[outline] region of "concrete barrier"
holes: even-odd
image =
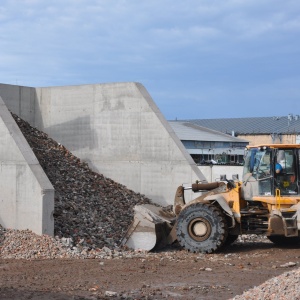
[[[35,88],[6,85],[0,85],[0,94],[8,107],[32,125],[45,132],[51,137],[62,144],[77,156],[88,163],[92,169],[122,184],[135,191],[144,194],[155,202],[164,205],[172,204],[176,188],[183,183],[190,184],[197,179],[205,180],[205,178],[192,159],[144,87],[138,83],[113,83],[109,84],[101,84],[55,87]],[[190,193],[187,197],[193,197]]]
[[[243,174],[243,166],[229,165],[212,165],[204,166],[206,165],[199,166],[199,168],[202,173],[209,182],[219,181],[221,176],[221,175],[225,175],[228,180],[233,178],[233,176],[238,175],[238,179],[242,182]]]
[[[54,235],[54,222],[53,218],[54,204],[54,190],[52,186],[31,149],[0,96],[0,164],[0,223],[3,227],[23,230],[24,229],[29,229],[38,234],[43,234]]]

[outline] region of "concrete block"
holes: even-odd
[[[36,92],[35,88],[14,85],[0,84],[0,95],[5,102],[8,109],[16,114],[20,117],[28,122],[33,126],[35,126],[34,122],[35,117],[36,99]]]
[[[0,222],[3,227],[22,230],[29,229],[38,234],[43,234],[54,235],[54,222],[53,218],[54,204],[54,190],[50,182],[38,162],[35,156],[0,96],[0,141],[1,145],[0,150]]]

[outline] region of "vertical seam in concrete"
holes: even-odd
[[[33,121],[34,127],[37,127],[36,122],[36,113],[37,99],[37,95],[36,88],[33,89],[29,92],[32,93],[33,93],[33,98],[31,94],[31,98],[33,99],[33,105],[32,109]]]
[[[93,128],[95,128],[95,121],[96,123],[95,113],[96,97],[96,85],[91,86],[93,87],[93,99],[92,110],[93,116],[92,121],[94,123],[89,125]],[[94,132],[92,136],[92,140],[91,142],[92,148],[94,148],[96,143],[95,138],[95,134]]]
[[[140,184],[139,189],[141,192],[142,188],[142,175],[141,177],[142,171],[142,159],[141,161],[142,153],[142,125],[141,127],[142,119],[142,115],[141,117],[142,111],[142,103],[140,100],[139,111],[139,144],[140,149],[139,162],[139,175],[140,179],[139,182]],[[136,84],[135,87],[136,88],[137,88]]]
[[[18,89],[19,91],[19,116],[22,116],[21,109],[21,88],[20,85]]]

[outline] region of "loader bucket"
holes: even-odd
[[[175,216],[172,211],[165,208],[147,204],[145,205],[138,205],[134,207],[134,219],[121,242],[121,245],[125,245],[130,248],[136,250],[140,249],[148,251],[161,248],[167,245],[167,244],[171,244],[174,240],[170,234],[174,224]]]

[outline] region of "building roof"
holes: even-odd
[[[272,117],[263,117],[241,118],[210,119],[197,119],[185,120],[185,122],[189,122],[196,125],[202,126],[221,132],[232,135],[233,131],[235,135],[239,135],[276,134],[300,134],[300,117],[297,115],[288,115],[290,116]]]
[[[220,132],[188,122],[184,121],[169,121],[169,123],[180,140],[184,141],[202,141],[237,142],[247,142],[248,144],[248,141]]]

